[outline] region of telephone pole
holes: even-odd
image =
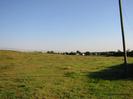
[[[123,17],[122,8],[122,0],[119,0],[119,5],[120,15],[121,29],[122,35],[123,49],[124,57],[124,61],[126,72],[127,70],[127,56],[126,47],[125,40],[124,27]]]

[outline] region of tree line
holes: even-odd
[[[57,52],[51,51],[47,51],[48,54],[56,54],[69,55],[77,55],[88,56],[92,55],[93,56],[122,56],[125,54],[121,51],[119,50],[117,51],[112,51],[98,52],[92,52],[88,51],[84,52],[78,51],[73,52],[75,51],[67,52]],[[133,57],[133,50],[129,51],[131,50],[127,50],[127,56],[132,57]]]

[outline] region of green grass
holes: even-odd
[[[122,74],[122,70],[120,69],[123,58],[121,57],[111,57],[89,56],[70,56],[51,54],[34,53],[9,51],[0,51],[0,99],[133,99],[133,81],[130,77],[125,79]],[[129,63],[133,63],[133,58],[129,58]]]

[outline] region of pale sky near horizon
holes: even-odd
[[[0,49],[7,49],[30,50],[43,50],[66,51],[74,51],[78,50],[83,51],[109,51],[118,49],[122,50],[122,45],[119,14],[118,0],[0,0]],[[133,12],[132,14],[133,8],[133,0],[123,0],[123,10],[125,30],[127,49],[133,50]]]

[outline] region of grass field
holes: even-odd
[[[130,78],[124,78],[123,74],[121,73],[123,72],[120,67],[122,67],[121,63],[123,58],[121,57],[111,57],[89,56],[69,56],[53,54],[49,54],[25,52],[5,51],[0,51],[0,99],[133,99],[133,80]],[[129,58],[129,63],[133,63],[133,58]]]

